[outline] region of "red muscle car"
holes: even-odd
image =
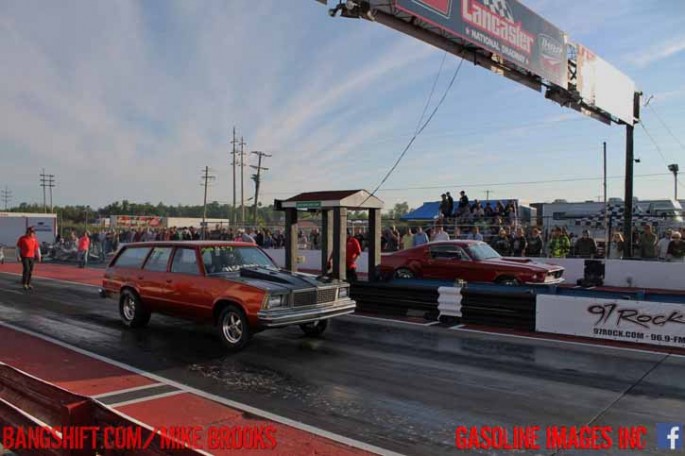
[[[101,297],[118,297],[121,321],[129,327],[143,327],[149,322],[151,314],[156,312],[215,324],[222,342],[231,350],[241,350],[253,334],[264,329],[298,324],[306,335],[319,335],[326,329],[329,318],[354,312],[356,305],[349,297],[349,284],[335,280],[323,281],[313,276],[280,270],[266,253],[255,245],[237,242],[205,241],[182,242],[146,242],[125,245],[115,256],[104,274]]]
[[[448,280],[461,279],[468,282],[491,282],[503,284],[545,283],[562,283],[563,267],[542,263],[529,258],[518,258],[503,257],[487,244],[481,241],[465,240],[454,240],[429,243],[409,249],[383,255],[381,259],[381,275],[386,278],[418,278]]]

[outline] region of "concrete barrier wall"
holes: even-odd
[[[685,262],[668,262],[629,260],[606,260],[604,286],[639,288],[648,288],[685,291]],[[567,283],[575,284],[577,279],[583,278],[584,272],[584,259],[551,259],[544,259],[547,263],[559,265],[565,268],[564,278]]]
[[[641,261],[615,260],[607,260],[605,271],[605,286],[682,290],[685,291],[685,263]],[[539,260],[543,262],[563,266],[565,270],[564,276],[566,283],[575,284],[578,279],[582,279],[584,275],[584,259],[558,259],[551,258]],[[297,255],[305,259],[303,263],[298,264],[298,269],[303,270],[320,271],[320,258],[321,252],[317,250],[300,250]],[[285,249],[267,249],[266,251],[276,262],[281,267],[285,267]],[[368,256],[367,252],[363,252],[357,262],[358,272],[363,273],[368,272],[367,261]]]

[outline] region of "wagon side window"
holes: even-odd
[[[177,248],[172,262],[171,272],[195,275],[199,275],[200,271],[197,263],[196,250],[189,248]]]
[[[119,255],[114,266],[118,267],[139,269],[142,265],[150,250],[150,248],[142,247],[126,247]]]

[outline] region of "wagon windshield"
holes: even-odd
[[[258,248],[252,247],[216,246],[204,247],[201,250],[204,265],[208,274],[217,274],[229,272],[238,272],[241,268],[252,267],[265,267],[273,269],[278,269],[269,257]]]

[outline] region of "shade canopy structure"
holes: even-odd
[[[331,276],[341,280],[347,280],[346,257],[347,231],[347,216],[348,210],[354,211],[365,210],[369,211],[368,256],[368,262],[369,280],[375,280],[380,266],[381,249],[380,245],[381,231],[381,210],[384,203],[364,189],[356,190],[340,190],[309,192],[299,194],[285,200],[274,200],[274,208],[285,212],[286,262],[286,269],[297,271],[297,260],[298,212],[303,211],[320,213],[322,218],[322,238],[321,267],[324,274],[328,269],[328,259],[332,258],[333,268]]]

